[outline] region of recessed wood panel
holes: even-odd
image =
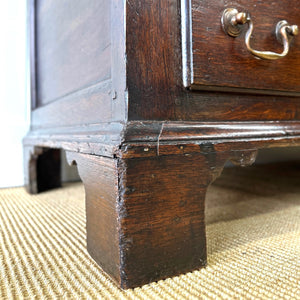
[[[65,95],[104,80],[110,78],[111,58],[110,9],[111,1],[99,0],[37,0],[35,7],[36,49],[36,70],[37,92],[37,106],[42,106]]]
[[[257,59],[246,50],[245,39],[245,34],[248,29],[247,23],[241,36],[233,38],[224,33],[221,24],[221,17],[224,10],[231,7],[239,10],[249,12],[254,24],[254,30],[250,45],[256,50],[265,51],[282,52],[283,47],[277,40],[275,34],[276,24],[281,20],[286,20],[292,25],[300,25],[300,8],[298,0],[273,1],[269,0],[263,1],[254,0],[250,1],[243,0],[239,1],[212,1],[186,0],[182,8],[183,26],[184,73],[185,85],[195,89],[235,90],[234,88],[255,90],[262,93],[275,93],[279,91],[283,94],[300,92],[300,37],[296,36],[292,42],[290,52],[287,57],[274,61]]]

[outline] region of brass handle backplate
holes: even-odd
[[[253,31],[253,23],[249,13],[243,12],[238,12],[238,10],[234,8],[229,8],[224,10],[221,21],[224,30],[229,36],[236,37],[240,35],[242,31],[244,25],[247,23],[249,27],[247,33],[246,31],[245,40],[246,46],[249,52],[253,54],[255,57],[268,60],[276,60],[284,57],[288,54],[292,38],[297,35],[299,30],[297,25],[289,25],[287,21],[283,20],[278,22],[276,26],[276,36],[279,42],[283,44],[283,52],[279,53],[268,51],[261,51],[255,50],[251,47],[250,43],[250,39]]]

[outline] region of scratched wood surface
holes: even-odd
[[[196,154],[192,156],[166,156],[149,158],[125,159],[112,159],[83,154],[67,152],[69,162],[77,162],[79,173],[85,186],[86,196],[87,224],[87,246],[90,254],[118,283],[123,288],[130,288],[199,268],[206,265],[206,244],[204,212],[204,201],[207,187],[213,179],[215,170],[223,167],[226,154],[215,155],[214,169],[205,154]]]

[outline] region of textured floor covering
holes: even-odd
[[[208,267],[194,272],[147,285],[133,290],[121,291],[93,261],[86,252],[85,239],[84,190],[82,184],[73,184],[60,189],[34,196],[28,195],[23,188],[6,189],[0,190],[0,299],[62,299],[233,299],[300,299],[300,164],[288,169],[284,164],[275,166],[227,169],[214,185],[210,187],[207,198]]]

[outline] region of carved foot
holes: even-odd
[[[120,158],[107,158],[83,154],[68,152],[67,156],[69,163],[76,162],[86,191],[87,235],[88,250],[91,255],[119,284],[123,288],[131,288],[167,277],[194,270],[206,265],[206,248],[204,202],[207,188],[222,168],[227,158],[225,154],[219,155],[215,154],[212,162],[210,156],[206,154],[174,155],[124,159]]]

